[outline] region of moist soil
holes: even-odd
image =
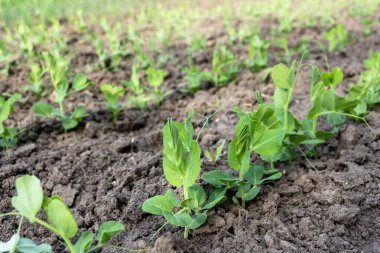
[[[192,95],[181,92],[181,88],[186,84],[176,64],[169,61],[164,67],[170,72],[164,86],[174,92],[159,106],[146,110],[126,109],[115,126],[109,119],[97,87],[69,99],[68,109],[78,104],[86,104],[92,115],[74,131],[64,132],[58,122],[37,120],[31,111],[33,96],[29,95],[18,106],[10,122],[27,129],[18,146],[10,150],[0,152],[0,211],[5,212],[12,210],[10,201],[15,192],[14,182],[17,177],[26,174],[33,174],[40,178],[46,195],[59,195],[72,210],[80,228],[96,231],[102,222],[113,219],[125,223],[125,231],[112,241],[111,245],[132,249],[144,249],[148,252],[363,252],[380,252],[380,108],[376,108],[367,120],[377,136],[362,122],[347,122],[341,129],[337,137],[318,149],[319,158],[307,161],[301,156],[298,163],[276,163],[285,175],[278,181],[265,186],[260,195],[243,210],[228,201],[209,212],[207,222],[199,229],[192,231],[189,240],[182,239],[183,229],[167,225],[151,240],[152,235],[165,223],[163,218],[144,213],[141,208],[143,201],[155,195],[165,193],[170,187],[163,176],[162,161],[162,128],[168,116],[182,122],[188,110],[195,109],[196,115],[194,121],[196,132],[200,131],[204,119],[197,114],[208,115],[216,111],[218,103],[222,108],[210,121],[209,128],[203,131],[199,139],[202,148],[215,148],[223,138],[229,142],[234,136],[234,125],[238,119],[231,109],[235,104],[251,111],[255,106],[255,90],[260,89],[266,101],[270,101],[274,88],[272,82],[260,83],[261,73],[252,73],[246,69],[239,74],[237,80],[226,87],[215,89],[206,84],[202,90]],[[379,32],[375,31],[370,37],[364,37],[359,33],[355,33],[351,43],[343,52],[327,54],[330,67],[341,67],[345,73],[345,82],[340,92],[346,92],[349,84],[358,80],[369,51],[380,51]],[[308,100],[310,77],[306,69],[299,77],[291,109],[297,117],[304,117],[309,107]],[[319,65],[325,69],[324,54],[315,41],[320,40],[321,32],[316,29],[296,29],[289,36],[290,45],[306,34],[312,38],[308,62]],[[57,237],[37,225],[25,222],[22,235],[40,243],[44,242],[52,244],[55,252],[64,252],[64,248]],[[73,61],[75,71],[85,69],[83,65],[96,62],[96,56],[88,45],[75,34],[68,32],[73,37],[71,46],[76,52]],[[88,74],[90,80],[97,84],[108,82],[119,83],[130,76],[131,59],[126,59],[119,73],[95,70]],[[13,72],[7,81],[2,81],[0,91],[13,92],[27,80],[27,72],[17,68],[17,64],[11,68]],[[193,57],[195,63],[205,69],[211,66],[212,49],[216,39],[225,36],[222,32],[209,39],[207,48]],[[18,219],[5,218],[0,220],[0,240],[7,241],[17,229]],[[225,148],[220,161],[214,164],[203,159],[202,172],[218,169],[229,171]],[[186,62],[185,45],[178,44],[168,50],[179,63]],[[279,48],[270,47],[270,67],[278,62]],[[240,60],[246,58],[246,49],[236,46],[231,47]],[[106,247],[101,252],[127,252],[121,248]]]

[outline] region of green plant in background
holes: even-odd
[[[19,94],[14,94],[7,99],[4,97],[0,96],[0,148],[8,149],[16,145],[18,140],[19,130],[15,127],[5,127],[4,123],[9,117],[14,110],[14,104],[22,98],[23,97]]]
[[[198,66],[194,65],[191,65],[190,67],[184,69],[185,77],[186,83],[187,81],[187,86],[188,90],[192,93],[194,93],[200,89],[201,84],[203,80],[205,80],[204,72],[200,70]]]
[[[100,89],[105,98],[106,102],[107,108],[110,112],[112,118],[115,124],[116,124],[118,117],[119,114],[123,108],[119,100],[124,94],[125,93],[125,89],[124,88],[120,86],[116,86],[109,84],[104,84],[102,85],[101,85]]]
[[[364,61],[364,65],[366,66],[367,70],[361,73],[360,79],[358,83],[350,86],[349,93],[352,98],[360,101],[359,105],[353,110],[353,114],[360,116],[365,116],[367,113],[368,107],[374,106],[375,104],[380,103],[380,53],[376,52],[371,54],[369,58]]]
[[[248,58],[246,61],[246,65],[250,70],[254,72],[258,71],[267,67],[268,57],[268,49],[270,45],[270,41],[263,40],[258,36],[253,36],[249,43],[248,54]]]
[[[37,99],[40,99],[43,94],[45,90],[44,84],[42,79],[45,73],[45,70],[40,65],[35,63],[31,65],[31,71],[30,69],[29,79],[28,79],[30,84],[25,86],[24,89],[25,91],[29,91],[36,95]]]
[[[124,81],[123,83],[125,87],[133,93],[133,94],[128,96],[128,103],[132,104],[134,106],[140,109],[142,109],[146,108],[151,100],[151,97],[147,94],[146,93],[140,81],[139,72],[139,66],[135,63],[132,67],[132,72],[130,81]]]
[[[206,79],[210,81],[217,87],[221,87],[236,79],[238,73],[240,69],[236,62],[235,57],[231,51],[224,46],[217,46],[214,51],[212,61],[212,68],[211,72],[208,71],[204,73]]]
[[[285,34],[282,34],[282,35],[275,39],[275,45],[282,49],[283,51],[283,60],[286,62],[291,62],[291,61],[293,54],[292,50],[289,48],[288,44],[288,40]]]
[[[2,68],[1,73],[5,75],[6,76],[8,76],[10,68],[10,64],[12,59],[12,52],[7,49],[5,44],[4,42],[0,40],[0,64],[2,65],[1,70]]]
[[[340,24],[338,24],[323,34],[323,38],[327,40],[329,44],[328,49],[331,53],[332,52],[345,48],[349,43],[349,35],[348,31],[344,25]]]
[[[202,50],[207,47],[206,46],[207,39],[205,35],[206,34],[196,34],[192,37],[188,50],[188,52],[190,56],[193,54]]]
[[[19,41],[19,47],[24,54],[29,58],[33,58],[35,55],[34,50],[33,35],[30,30],[30,29],[25,23],[21,22],[17,27],[17,33]]]
[[[16,179],[16,191],[17,195],[12,198],[12,206],[16,211],[4,214],[0,214],[0,217],[11,216],[20,216],[21,218],[19,229],[9,242],[5,243],[0,243],[0,251],[19,252],[25,253],[36,252],[43,252],[48,253],[53,252],[51,246],[46,244],[36,245],[29,239],[20,237],[21,228],[23,217],[33,224],[37,224],[59,236],[63,240],[65,245],[71,253],[87,253],[94,252],[105,246],[108,241],[124,230],[124,226],[118,222],[112,221],[108,221],[100,225],[96,238],[91,231],[82,232],[75,244],[70,240],[78,234],[78,226],[72,213],[59,196],[54,196],[50,197],[44,196],[42,187],[39,179],[34,176],[26,175]],[[47,222],[39,218],[38,219],[37,215],[42,209],[47,218]],[[95,238],[96,244],[93,243]]]
[[[164,156],[163,163],[164,175],[168,182],[173,186],[181,189],[183,194],[183,200],[179,199],[173,190],[168,190],[165,195],[158,195],[146,200],[143,204],[143,210],[151,214],[163,216],[170,224],[185,228],[183,237],[188,238],[189,230],[198,228],[207,220],[207,211],[219,203],[225,200],[225,196],[212,192],[206,203],[206,193],[202,186],[195,184],[199,176],[201,168],[201,161],[200,157],[201,151],[197,140],[193,140],[194,130],[192,124],[192,112],[189,115],[184,123],[175,122],[169,119],[163,128]]]
[[[104,43],[94,34],[91,35],[91,40],[98,58],[98,67],[101,69],[105,69],[106,67],[105,62],[107,58],[107,55],[104,47]]]
[[[162,91],[164,90],[159,89],[168,73],[165,71],[166,70],[153,68],[152,67],[148,69],[147,68],[146,72],[149,85],[154,88],[153,89],[152,96],[154,97],[153,100],[158,104],[160,104],[169,93]]]
[[[77,74],[74,78],[72,85],[70,86],[67,79],[66,74],[65,66],[59,64],[55,65],[50,74],[55,93],[55,101],[59,106],[58,110],[52,105],[47,103],[39,102],[33,105],[33,109],[35,114],[40,117],[47,118],[53,118],[57,117],[61,121],[62,125],[65,130],[69,130],[75,128],[88,115],[84,106],[77,106],[70,115],[67,115],[65,111],[65,99],[74,92],[79,92],[84,90],[91,84],[84,75]]]
[[[360,21],[363,28],[363,35],[366,36],[366,37],[371,35],[372,33],[372,21],[369,19],[364,17],[363,19],[362,17]]]
[[[207,148],[204,152],[204,155],[209,161],[216,162],[220,159],[225,143],[225,141],[224,139],[218,147],[217,147],[215,151],[213,150],[207,150]]]

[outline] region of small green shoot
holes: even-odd
[[[213,150],[206,150],[204,151],[204,155],[209,161],[216,162],[220,159],[225,143],[225,141],[224,139],[218,147],[217,147],[215,151]]]
[[[123,108],[119,100],[124,94],[125,93],[125,89],[123,87],[119,86],[114,86],[110,84],[103,84],[100,88],[101,91],[105,98],[107,107],[115,124],[116,124],[118,117],[119,114]]]
[[[323,34],[324,39],[326,39],[329,43],[328,47],[328,51],[332,52],[340,50],[346,47],[349,43],[349,34],[347,30],[344,25],[340,24],[339,24],[332,28],[328,31]]]
[[[16,93],[11,96],[7,99],[4,97],[0,96],[0,148],[8,149],[15,146],[17,144],[19,132],[17,128],[15,127],[6,127],[4,124],[14,110],[14,104],[22,98],[22,96],[21,95]]]

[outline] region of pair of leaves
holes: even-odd
[[[167,73],[166,71],[161,69],[149,68],[146,72],[148,81],[150,85],[156,89],[162,84]]]
[[[21,94],[15,93],[17,94],[14,94],[7,99],[3,98],[5,97],[0,96],[0,125],[6,120],[8,119],[14,108],[14,104],[22,98]],[[1,130],[0,133],[1,135]]]

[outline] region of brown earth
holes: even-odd
[[[182,229],[167,225],[152,242],[147,243],[151,237],[165,222],[162,218],[143,213],[141,208],[143,201],[170,188],[163,175],[162,168],[162,127],[168,117],[183,121],[188,110],[193,108],[201,114],[210,114],[215,111],[218,100],[223,109],[212,118],[209,129],[202,133],[200,140],[202,148],[216,147],[221,139],[231,140],[237,117],[230,109],[236,104],[251,110],[255,104],[254,94],[256,89],[260,89],[265,98],[271,97],[274,89],[272,83],[264,84],[259,82],[260,73],[254,74],[247,70],[242,71],[235,83],[221,89],[207,88],[193,95],[181,93],[178,87],[184,84],[183,77],[177,65],[168,62],[165,67],[171,72],[164,85],[175,90],[160,107],[142,111],[132,109],[124,110],[116,128],[109,120],[96,87],[69,100],[69,107],[83,102],[91,110],[91,117],[76,130],[64,133],[56,122],[43,122],[36,120],[30,110],[32,95],[19,105],[11,121],[29,129],[17,148],[0,152],[0,211],[5,212],[11,210],[10,198],[15,194],[14,184],[16,177],[26,174],[33,174],[40,178],[46,195],[59,195],[73,211],[80,228],[96,230],[101,222],[114,219],[124,223],[126,228],[111,244],[131,249],[145,248],[154,252],[380,252],[380,133],[380,109],[376,107],[367,121],[377,133],[377,137],[361,122],[349,122],[343,126],[338,136],[319,149],[320,158],[310,162],[317,168],[317,173],[302,157],[297,164],[277,163],[284,175],[278,182],[265,186],[263,191],[244,211],[227,202],[209,212],[209,219],[203,227],[192,232],[189,240],[182,239]],[[369,37],[363,37],[357,33],[351,44],[343,52],[327,54],[330,67],[343,67],[346,77],[342,92],[346,90],[349,83],[357,81],[369,51],[380,51],[379,32],[377,31]],[[303,35],[310,35],[312,40],[308,62],[324,66],[324,52],[319,49],[320,31],[311,29],[295,29],[289,38],[291,46]],[[309,77],[306,70],[300,76],[291,110],[299,117],[304,116],[308,109]],[[39,242],[51,243],[57,253],[64,249],[55,236],[38,226],[25,223],[22,234]],[[119,73],[96,71],[89,74],[89,78],[96,83],[111,82],[117,83],[129,77],[131,62],[127,59],[125,65]],[[12,91],[24,83],[28,72],[20,69],[12,74],[0,91]],[[8,240],[18,227],[17,219],[0,219],[0,241]],[[79,72],[81,65],[97,61],[86,44],[82,44],[82,54],[76,54],[73,61]],[[212,55],[212,46],[215,41],[211,37],[208,49],[194,56],[194,61],[203,68],[209,68]],[[203,160],[203,171],[215,169],[229,170],[224,149],[222,159],[216,164]],[[180,63],[186,62],[182,44],[170,49]],[[279,48],[270,47],[270,67],[278,62]],[[241,60],[246,56],[245,49],[234,45],[233,50]],[[201,117],[195,117],[195,124],[197,133],[203,124]],[[101,252],[122,252],[121,249],[106,248]],[[218,37],[225,36],[219,32]]]

